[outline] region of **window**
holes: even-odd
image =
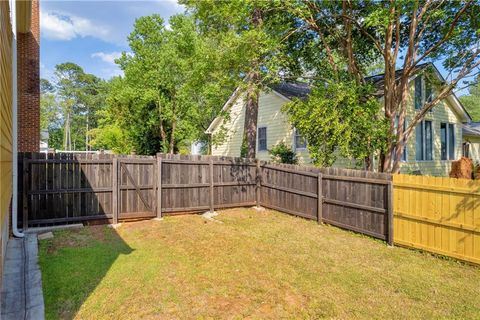
[[[305,149],[307,145],[307,140],[300,134],[298,129],[295,128],[294,131],[294,141],[295,149]]]
[[[422,108],[425,103],[430,102],[433,100],[433,90],[432,85],[430,82],[426,81],[424,76],[417,76],[414,81],[415,81],[414,85],[415,93],[414,101],[415,105],[415,109],[418,110]],[[428,111],[433,112],[433,108],[432,108]]]
[[[404,139],[404,150],[401,157],[401,161],[407,161],[407,149],[406,142]],[[397,116],[395,120],[395,130],[397,130],[399,121],[399,116]],[[403,131],[405,132],[407,125],[407,121],[405,118],[403,125]],[[395,153],[395,150],[392,151]]]
[[[441,160],[454,160],[455,158],[455,139],[454,124],[445,123],[441,123],[440,127],[441,131],[440,130],[441,140]]]
[[[448,124],[448,153],[450,161],[455,159],[455,137],[454,124]]]
[[[425,100],[426,102],[430,102],[434,99],[433,98],[432,86],[430,82],[425,81]]]
[[[266,151],[267,149],[267,128],[265,127],[259,127],[258,130],[258,151]]]
[[[468,142],[464,142],[463,145],[463,156],[468,158],[469,156],[470,158],[470,143]]]
[[[422,97],[423,96],[422,91],[422,78],[421,76],[417,76],[414,81],[415,91],[415,102],[414,100],[416,110],[421,108],[423,104]]]
[[[416,130],[416,160],[421,161],[428,161],[433,160],[433,142],[432,121],[423,121],[417,125]]]

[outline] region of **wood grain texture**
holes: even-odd
[[[393,240],[395,244],[416,248],[452,257],[474,263],[480,264],[480,181],[474,180],[403,175],[404,174],[393,175],[393,194],[394,236]]]
[[[226,208],[259,205],[306,218],[324,222],[386,240],[391,230],[388,217],[390,175],[343,169],[332,169],[269,163],[232,157],[194,156],[159,154],[155,157],[135,156],[89,155],[63,154],[46,157],[40,154],[24,154],[23,161],[26,165],[24,188],[27,207],[29,225],[53,224],[74,221],[88,221],[95,218],[104,219],[112,216],[115,223],[122,220],[159,217],[166,215],[189,213]]]

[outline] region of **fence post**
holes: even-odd
[[[256,204],[257,208],[260,207],[260,201],[261,183],[261,172],[260,163],[259,159],[256,159]]]
[[[22,191],[23,213],[23,232],[25,232],[28,228],[28,202],[27,197],[28,187],[29,175],[28,177],[29,168],[29,164],[28,160],[25,156],[25,153],[23,156],[23,182]]]
[[[118,210],[119,212],[118,203],[118,159],[119,158],[115,157],[112,160],[113,165],[112,166],[112,203],[113,223],[116,224],[118,223]]]
[[[162,159],[157,153],[157,218],[161,218],[162,216]]]
[[[210,179],[209,177],[210,183],[210,212],[213,213],[214,211],[214,190],[213,171],[213,159],[214,158],[210,157],[209,164],[209,173]]]
[[[387,186],[387,212],[388,216],[387,217],[388,224],[387,237],[387,241],[388,245],[392,246],[394,245],[393,236],[393,231],[394,233],[393,226],[394,220],[393,211],[393,182],[390,180]]]
[[[320,172],[319,171],[318,176],[317,199],[317,223],[321,224],[323,220],[323,199],[322,180],[322,173]]]

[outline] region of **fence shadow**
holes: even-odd
[[[40,258],[46,315],[49,318],[73,319],[86,301],[91,298],[98,286],[104,281],[107,274],[120,256],[128,255],[134,251],[115,230],[104,225],[97,225],[92,227],[73,230],[56,232],[54,238],[50,240],[43,240],[40,244]]]

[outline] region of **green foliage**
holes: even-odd
[[[480,122],[480,75],[476,77],[476,84],[470,87],[469,88],[469,94],[459,97],[460,100],[472,118],[473,121]]]
[[[222,64],[215,40],[202,37],[199,33],[192,18],[186,15],[172,16],[169,21],[170,28],[166,29],[163,20],[158,14],[137,19],[133,31],[128,37],[131,53],[124,53],[117,62],[125,74],[124,78],[114,79],[108,101],[109,105],[108,112],[117,120],[115,126],[123,131],[122,135],[126,137],[130,148],[141,154],[153,154],[160,151],[167,152],[175,152],[188,149],[189,144],[194,141],[208,141],[204,131],[215,117],[234,88],[232,76],[227,74],[220,68]],[[103,124],[99,130],[112,131],[111,124]],[[98,130],[96,136],[102,135]]]
[[[363,159],[375,153],[385,150],[388,134],[388,124],[380,117],[381,105],[374,96],[367,98],[371,88],[359,85],[353,82],[329,82],[328,84],[315,86],[307,100],[295,100],[285,105],[283,110],[288,114],[292,123],[303,135],[308,141],[308,149],[314,164],[322,166],[331,166],[338,156],[353,159]]]
[[[292,148],[282,141],[274,146],[269,151],[271,157],[274,162],[280,163],[293,164],[297,164],[298,160],[296,154],[292,149]]]
[[[86,150],[90,148],[89,141],[89,130],[97,126],[97,111],[103,108],[105,104],[105,82],[93,75],[85,73],[81,67],[73,63],[68,62],[60,64],[55,67],[53,84],[47,80],[42,79],[40,84],[41,90],[41,129],[49,131],[49,147],[56,149],[79,150]]]

